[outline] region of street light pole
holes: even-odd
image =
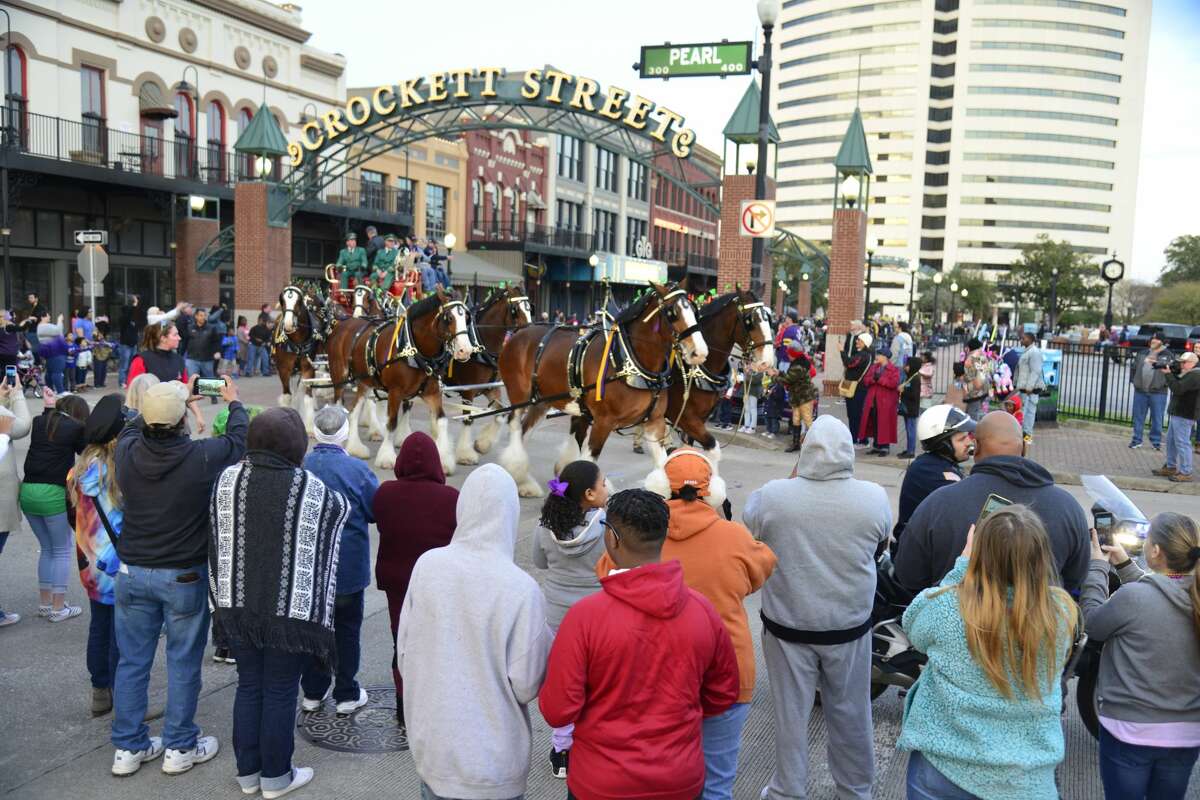
[[[935,291],[933,303],[932,320],[932,329],[935,334],[939,326],[938,305],[940,286],[944,279],[943,274],[939,271],[932,277],[935,285]]]
[[[1113,291],[1115,284],[1122,279],[1124,272],[1124,264],[1116,258],[1115,252],[1112,257],[1101,265],[1101,277],[1108,285],[1108,293],[1107,306],[1104,321],[1105,329],[1111,332],[1112,322],[1112,307]],[[1101,421],[1105,420],[1107,408],[1109,359],[1101,347],[1102,359],[1102,369],[1098,416]]]
[[[869,308],[870,300],[870,293],[872,272],[873,260],[873,250],[869,250],[868,254],[864,301],[864,324],[870,316]]]
[[[1052,268],[1051,285],[1050,316],[1050,336],[1053,337],[1056,331],[1057,301],[1057,287],[1059,272],[1057,267]]]
[[[761,77],[761,95],[759,111],[757,151],[757,167],[755,175],[755,199],[765,199],[770,125],[770,106],[772,33],[780,12],[780,0],[760,0],[757,4],[758,17],[763,29],[763,49],[757,64]],[[757,294],[762,295],[762,272],[764,259],[765,243],[762,237],[756,237],[752,240],[751,269],[751,289]]]
[[[914,311],[915,289],[917,281],[917,276],[919,267],[916,265],[909,266],[910,278],[910,296],[908,312],[908,320],[911,326],[914,321]]]

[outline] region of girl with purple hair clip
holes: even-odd
[[[548,624],[556,633],[563,618],[574,603],[600,589],[594,566],[604,553],[604,510],[610,491],[606,477],[593,461],[579,460],[570,463],[548,485],[550,491],[544,503],[538,527],[533,538],[533,564],[547,573],[540,583],[546,602]],[[567,778],[568,758],[574,725],[552,730],[552,748],[549,756],[552,775],[561,779]]]

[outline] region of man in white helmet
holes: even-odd
[[[893,554],[905,526],[912,514],[924,499],[938,488],[963,479],[963,473],[959,465],[970,457],[973,446],[973,434],[977,423],[953,405],[943,404],[931,407],[922,413],[917,423],[917,436],[924,452],[911,462],[905,474],[900,493],[897,523],[893,531]]]

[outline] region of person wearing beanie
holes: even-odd
[[[248,424],[246,458],[221,472],[210,503],[211,534],[207,548],[216,635],[232,647],[239,677],[234,703],[233,738],[238,783],[246,795],[261,790],[263,798],[278,798],[312,781],[313,769],[294,766],[295,699],[302,672],[311,659],[322,672],[330,672],[339,656],[334,595],[344,526],[352,513],[350,499],[301,466],[308,443],[304,422],[293,408],[269,408]]]
[[[417,430],[404,439],[394,469],[395,479],[384,482],[375,494],[372,506],[379,537],[375,571],[377,585],[387,596],[394,654],[392,668],[397,700],[397,723],[405,727],[402,678],[395,656],[396,636],[399,618],[411,575],[417,560],[427,551],[449,545],[457,523],[456,507],[460,494],[455,487],[447,485],[436,444],[428,434]]]
[[[113,709],[112,691],[119,654],[115,629],[115,578],[122,564],[114,546],[123,526],[122,498],[116,483],[114,460],[117,437],[126,422],[121,394],[109,394],[100,399],[84,424],[85,447],[67,481],[75,511],[75,539],[81,583],[88,596],[91,614],[86,653],[88,669],[92,682],[91,715],[99,716]]]
[[[853,395],[845,400],[846,404],[848,423],[857,444],[865,444],[866,440],[858,434],[862,417],[867,391],[862,379],[872,361],[872,346],[875,340],[870,333],[862,332],[853,336],[850,353],[844,348],[840,353],[843,366],[843,381],[856,383]]]
[[[897,419],[901,378],[899,368],[890,361],[890,353],[881,347],[875,352],[874,363],[867,368],[859,385],[867,390],[858,430],[858,438],[863,441],[871,438],[873,445],[869,452],[873,455],[888,456],[890,446],[898,441]]]
[[[762,588],[776,566],[776,555],[766,544],[756,541],[743,524],[725,520],[718,511],[727,497],[725,483],[702,452],[687,447],[673,451],[663,468],[650,474],[645,487],[668,500],[669,526],[661,558],[681,562],[685,584],[711,601],[729,634],[736,654],[740,685],[737,700],[726,712],[703,719],[703,736],[706,776],[702,798],[706,800],[730,800],[736,775],[742,730],[750,709],[755,680],[755,652],[744,602],[746,597]],[[607,575],[615,565],[606,554],[597,565],[597,574]]]
[[[347,412],[339,405],[326,405],[314,416],[314,434],[318,443],[302,465],[332,489],[342,494],[349,503],[349,514],[342,532],[336,579],[335,626],[337,649],[336,679],[313,660],[306,666],[300,683],[304,693],[303,707],[305,711],[317,711],[332,686],[332,695],[338,714],[347,715],[367,704],[367,693],[356,680],[361,654],[361,631],[364,609],[364,591],[370,582],[370,544],[368,526],[375,521],[372,504],[379,483],[373,471],[364,461],[346,454],[345,448],[351,425]]]
[[[202,736],[194,718],[201,685],[201,668],[210,622],[208,567],[210,518],[209,502],[218,478],[227,467],[238,462],[245,451],[248,421],[235,384],[227,376],[220,394],[231,410],[225,435],[195,441],[187,434],[185,418],[192,388],[177,381],[160,382],[146,390],[139,415],[123,429],[117,440],[115,459],[117,485],[122,497],[144,499],[124,506],[124,525],[115,545],[123,565],[116,577],[115,621],[120,655],[114,687],[114,712],[111,737],[115,750],[112,772],[117,775],[132,775],[145,762],[158,758],[167,749],[162,771],[177,775],[215,757],[220,747],[215,736]],[[149,678],[165,621],[168,688],[162,738],[150,737],[146,719]]]

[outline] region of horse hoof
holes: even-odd
[[[375,442],[379,442],[383,441],[383,435],[376,430],[370,433],[369,437],[369,441]]]
[[[392,470],[395,465],[395,457],[381,454],[382,455],[377,456],[374,462],[375,467],[382,470]]]
[[[480,459],[478,454],[473,452],[462,452],[457,455],[457,463],[463,465],[477,465]]]
[[[527,478],[518,485],[519,497],[534,498],[539,498],[544,496],[544,492],[540,485],[531,479]]]
[[[370,459],[370,451],[365,446],[359,445],[360,446],[351,445],[346,449],[349,455],[365,460]]]
[[[493,445],[493,442],[481,439],[477,439],[473,444],[474,450],[479,454],[487,454],[491,449]]]

